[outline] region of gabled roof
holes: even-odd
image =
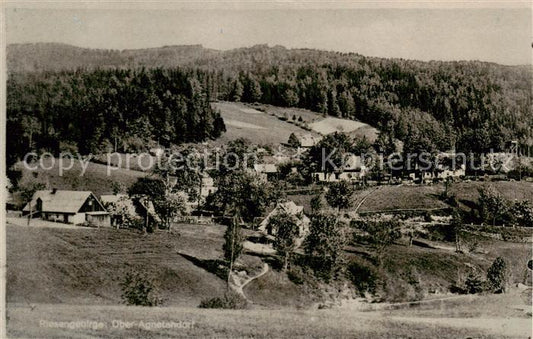
[[[107,203],[115,203],[120,200],[126,198],[128,198],[128,196],[124,194],[112,194],[108,195],[101,195],[101,199],[102,203],[106,204]]]
[[[130,215],[136,215],[136,210],[132,200],[127,195],[123,194],[118,194],[116,195],[103,195],[102,194],[101,199],[104,204],[109,204],[114,205],[118,208],[126,211]]]
[[[288,201],[283,203],[279,203],[275,208],[279,210],[277,211],[283,211],[287,213],[295,215],[303,211],[303,206],[296,205],[293,201]]]
[[[277,171],[277,166],[274,164],[254,164],[254,168],[256,172],[263,173],[276,173]]]
[[[73,191],[59,190],[55,191],[49,190],[43,190],[39,191],[36,191],[31,200],[24,208],[23,211],[29,212],[31,203],[31,210],[35,210],[37,206],[37,199],[41,199],[42,203],[42,212],[76,213],[80,210],[89,197],[93,196],[96,202],[101,205],[99,201],[93,193],[89,191]],[[106,209],[102,206],[104,210]]]
[[[321,137],[317,137],[311,134],[312,133],[302,134],[298,134],[300,133],[296,134],[295,135],[300,143],[301,148],[302,147],[311,147],[318,143],[321,139]]]
[[[278,203],[274,209],[266,216],[259,226],[259,230],[264,231],[266,230],[266,226],[268,225],[270,218],[282,212],[286,212],[287,214],[294,215],[302,215],[302,222],[306,223],[310,220],[303,213],[304,207],[297,205],[292,201],[288,201],[286,202]]]
[[[361,170],[365,169],[365,165],[363,161],[360,156],[354,155],[353,154],[348,157],[347,158],[344,164],[344,171],[354,171]]]
[[[159,216],[156,212],[153,203],[148,198],[141,196],[135,196],[131,198],[127,195],[123,194],[119,194],[115,195],[102,195],[101,199],[104,204],[113,204],[122,209],[126,210],[128,214],[133,216],[137,214],[136,203],[143,207],[151,217],[158,222],[160,222]]]

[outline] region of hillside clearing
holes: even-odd
[[[265,145],[278,146],[279,144],[286,143],[291,133],[309,133],[309,132],[297,126],[286,121],[282,121],[275,116],[252,108],[243,103],[223,102],[212,103],[213,107],[219,110],[225,122],[227,131],[219,138],[212,143],[217,144],[223,144],[239,138],[245,138],[251,140],[255,143],[261,145]]]
[[[64,169],[61,174],[59,159],[55,158],[43,158],[43,164],[42,168],[38,163],[30,165],[37,168],[33,170],[25,167],[22,162],[17,164],[17,168],[22,170],[22,177],[19,183],[21,185],[32,183],[41,183],[50,188],[56,188],[60,190],[87,190],[99,195],[112,193],[112,187],[113,183],[119,183],[126,187],[130,186],[139,178],[148,175],[143,172],[113,167],[109,168],[105,165],[88,162],[84,173],[81,164],[76,160],[70,170]],[[65,168],[68,168],[68,163],[64,163]]]
[[[312,123],[309,126],[310,128],[319,133],[324,135],[331,134],[335,132],[343,132],[347,133],[352,132],[360,128],[368,126],[367,124],[357,121],[353,120],[341,119],[332,117],[328,117]]]

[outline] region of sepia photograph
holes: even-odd
[[[1,184],[0,239],[1,287],[0,338],[533,338],[533,5],[528,1],[258,1],[56,1],[2,1],[0,18]]]

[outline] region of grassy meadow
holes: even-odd
[[[404,315],[389,315],[377,312],[354,312],[334,310],[325,310],[299,311],[283,309],[269,310],[258,309],[252,310],[210,310],[189,308],[167,307],[148,308],[125,306],[108,306],[38,305],[32,309],[25,305],[11,305],[8,309],[8,335],[12,338],[40,338],[44,337],[67,338],[73,337],[84,338],[119,338],[130,337],[149,338],[172,337],[180,338],[201,337],[234,338],[238,337],[271,338],[377,338],[514,338],[527,337],[531,331],[531,319],[523,318],[500,319],[488,318],[466,319],[459,317],[436,318],[432,317],[408,317]],[[39,326],[41,320],[58,322],[88,320],[103,323],[105,327],[101,329],[82,328],[70,329]],[[186,322],[191,324],[190,328],[149,328],[141,326],[141,321],[145,323],[150,322]],[[132,324],[130,328],[113,327],[114,319]]]

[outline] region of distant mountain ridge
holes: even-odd
[[[78,69],[87,69],[132,68],[143,67],[152,68],[156,67],[167,68],[190,65],[209,67],[216,63],[218,68],[226,64],[231,65],[233,59],[249,54],[248,62],[265,68],[263,63],[271,65],[281,58],[289,58],[293,61],[305,62],[306,59],[316,61],[322,59],[327,60],[333,55],[347,55],[357,59],[362,58],[380,60],[392,60],[389,58],[365,57],[356,53],[345,53],[312,49],[288,49],[278,45],[271,47],[265,44],[233,49],[225,51],[206,48],[200,44],[190,45],[176,45],[138,49],[99,49],[79,47],[62,43],[23,43],[7,45],[7,68],[9,72],[68,71]],[[410,60],[410,62],[423,64],[432,63],[462,63],[483,64],[506,68],[522,68],[527,71],[529,66],[506,66],[488,62],[472,61],[422,61]],[[251,65],[241,65],[245,67]]]
[[[7,46],[7,68],[9,72],[28,72],[73,70],[81,68],[85,69],[104,68],[161,67],[165,68],[181,66],[198,59],[212,57],[221,52],[205,48],[201,45],[190,45],[168,46],[153,48],[120,50],[83,48],[61,43],[29,43],[27,44],[11,44]]]

